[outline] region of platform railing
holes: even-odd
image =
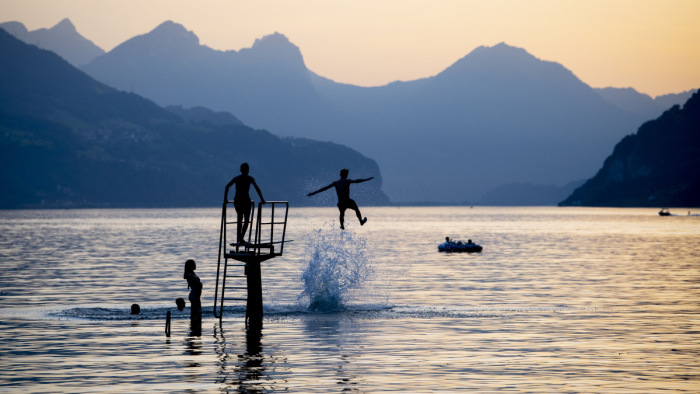
[[[264,203],[258,203],[257,212],[254,205],[250,212],[249,223],[246,233],[241,235],[245,242],[238,242],[237,237],[238,222],[235,214],[233,220],[229,220],[229,205],[234,203],[231,201],[224,201],[222,208],[222,213],[219,244],[214,304],[214,315],[219,318],[223,316],[224,300],[244,300],[240,298],[225,298],[227,273],[230,259],[244,263],[245,271],[245,275],[248,276],[247,287],[248,297],[247,317],[251,303],[251,286],[253,287],[253,298],[260,298],[261,305],[261,295],[256,295],[259,291],[259,277],[251,284],[251,274],[259,276],[260,262],[282,255],[284,250],[285,241],[289,206],[287,201],[268,201]],[[236,243],[228,243],[229,233],[236,239]],[[255,269],[249,269],[253,264]]]

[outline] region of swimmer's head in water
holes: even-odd
[[[177,307],[179,311],[183,311],[185,308],[185,300],[182,298],[177,298],[175,302],[176,302]]]
[[[140,312],[140,306],[137,304],[132,304],[131,307],[131,314],[134,315],[138,315]]]

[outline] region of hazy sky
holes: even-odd
[[[632,87],[651,96],[700,88],[700,0],[346,0],[0,0],[0,22],[21,21],[30,30],[51,27],[67,16],[80,33],[107,51],[133,36],[146,33],[165,20],[172,20],[193,31],[204,45],[221,50],[250,47],[255,39],[274,32],[282,33],[301,49],[308,68],[335,81],[365,86],[381,85],[396,80],[409,80],[435,75],[478,46],[491,46],[501,42],[524,48],[536,57],[561,63],[592,87]]]

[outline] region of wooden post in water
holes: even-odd
[[[166,314],[166,318],[165,333],[167,337],[170,337],[171,329],[171,312],[169,309]]]

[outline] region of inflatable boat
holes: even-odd
[[[466,252],[470,253],[482,251],[482,246],[474,243],[470,240],[467,242],[449,240],[449,239],[444,242],[438,245],[438,252]]]

